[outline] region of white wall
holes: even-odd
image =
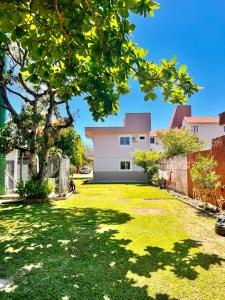
[[[192,124],[185,121],[185,119],[184,118],[182,126],[191,130],[191,127],[194,126],[198,126],[198,131],[199,137],[205,141],[206,141],[206,144],[205,149],[210,149],[212,144],[212,139],[216,138],[225,134],[223,126],[218,125],[220,124],[214,123],[192,123]]]
[[[132,153],[138,149],[145,150],[149,150],[149,132],[145,132],[136,134],[129,133],[125,134],[101,134],[95,135],[93,140],[94,148],[94,171],[100,172],[107,171],[117,172],[119,171],[124,172],[120,170],[120,161],[132,161],[133,159]],[[131,145],[120,145],[120,136],[131,136]],[[132,137],[139,138],[139,135],[146,135],[146,141],[140,141],[132,142]],[[132,167],[131,171],[138,171],[143,172],[143,170],[132,163]]]
[[[155,143],[150,143],[150,145],[149,149],[152,150],[157,150],[158,152],[162,152],[163,150],[163,145],[161,141],[158,137],[154,137],[155,139]]]

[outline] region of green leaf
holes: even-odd
[[[153,92],[152,91],[150,92],[149,93],[145,95],[144,100],[147,101],[150,99],[154,101],[155,99],[156,101],[157,95]]]
[[[179,74],[185,73],[187,69],[187,66],[185,65],[181,65],[179,69]]]
[[[129,14],[128,9],[124,8],[122,8],[119,10],[119,14],[122,16],[120,17],[127,18],[129,17]]]

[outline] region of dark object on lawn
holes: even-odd
[[[216,233],[220,235],[225,236],[225,215],[218,215],[216,221],[215,229]]]
[[[73,180],[71,179],[69,183],[69,190],[70,192],[74,192],[76,190],[76,186]]]
[[[159,185],[160,189],[162,189],[166,188],[166,181],[162,176],[159,180]]]

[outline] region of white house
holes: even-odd
[[[149,149],[150,141],[150,135],[149,135],[151,124],[151,117],[150,113],[127,113],[124,122],[124,126],[118,127],[86,127],[86,137],[93,139],[94,153],[94,181],[125,181],[123,182],[131,181],[147,181],[147,176],[142,169],[133,164],[133,158],[132,154],[136,149],[147,150]]]
[[[92,139],[94,151],[94,181],[112,181],[110,182],[122,181],[126,182],[131,181],[147,181],[147,176],[142,169],[136,166],[133,162],[133,158],[132,154],[136,149],[147,150],[158,150],[159,152],[163,151],[163,146],[157,135],[157,131],[151,131],[151,113],[127,113],[125,116],[124,125],[120,127],[86,127],[85,129],[86,137]],[[177,106],[174,111],[169,128],[189,128],[193,132],[197,132],[201,139],[205,140],[206,144],[205,148],[207,149],[211,147],[211,142],[213,138],[217,138],[225,133],[225,127],[219,125],[219,118],[209,117],[192,117],[191,109],[191,105],[186,105],[182,106]]]

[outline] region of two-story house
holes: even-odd
[[[91,138],[93,142],[94,154],[94,181],[122,181],[126,182],[131,181],[147,181],[147,176],[141,168],[133,164],[133,158],[132,154],[136,149],[149,150],[150,138],[149,134],[151,127],[151,113],[128,113],[125,115],[124,126],[118,127],[85,127],[86,137]]]
[[[147,181],[147,176],[142,169],[136,166],[133,162],[133,152],[138,149],[145,150],[158,150],[159,152],[163,151],[163,146],[157,135],[157,131],[151,131],[151,113],[126,113],[124,121],[124,125],[120,127],[85,127],[86,137],[92,139],[94,151],[94,181],[109,181],[113,182],[120,181],[126,182],[137,181]],[[204,140],[206,149],[210,148],[212,140],[213,139],[225,134],[225,126],[221,126],[219,123],[219,118],[209,117],[192,117],[191,105],[184,105],[182,106],[177,106],[174,111],[169,128],[188,128],[193,132],[198,133],[200,138]]]
[[[191,132],[196,133],[197,133],[202,140],[205,141],[205,149],[210,149],[212,144],[212,139],[216,138],[225,134],[225,128],[224,126],[220,126],[219,117],[200,117],[192,116],[191,106],[189,105],[186,105],[182,106],[177,106],[174,112],[173,117],[171,121],[170,127],[173,128],[186,128],[190,129]]]

